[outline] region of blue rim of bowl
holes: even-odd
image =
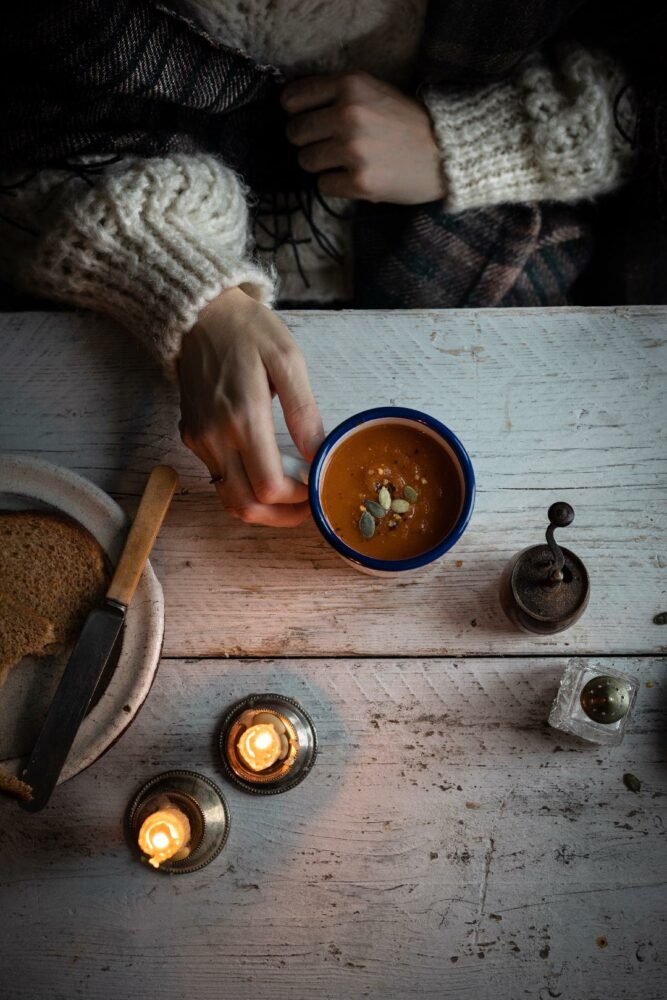
[[[436,560],[452,548],[460,538],[468,525],[474,508],[476,487],[472,463],[466,450],[456,435],[445,425],[433,417],[420,411],[401,407],[377,407],[356,414],[348,418],[329,433],[321,445],[312,463],[309,478],[309,498],[314,520],[320,532],[330,545],[345,558],[366,568],[383,572],[405,571],[420,568]],[[435,431],[451,448],[460,463],[464,484],[464,499],[462,509],[452,530],[438,545],[416,556],[400,560],[387,560],[370,557],[349,546],[336,535],[328,523],[323,511],[319,491],[323,465],[333,446],[348,432],[371,420],[397,418],[413,421]]]

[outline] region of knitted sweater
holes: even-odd
[[[314,240],[301,243],[298,249],[308,285],[303,284],[292,247],[284,243],[275,251],[260,250],[265,238],[260,230],[251,233],[243,181],[213,156],[205,153],[148,159],[129,157],[86,180],[55,170],[43,171],[15,190],[9,214],[21,226],[2,224],[0,267],[5,277],[27,291],[107,313],[127,327],[173,372],[183,335],[192,327],[201,308],[224,289],[237,285],[268,306],[278,299],[323,302],[351,298],[349,269],[336,263]],[[511,202],[588,199],[617,188],[628,173],[630,152],[613,123],[612,101],[624,82],[620,70],[606,55],[573,46],[561,49],[557,65],[538,52],[527,58],[509,80],[483,87],[427,88],[421,96],[432,118],[446,184],[446,209],[454,212]],[[362,69],[399,86],[408,78],[419,43],[427,0],[339,0],[335,5],[307,0],[172,0],[172,4],[200,21],[211,34],[241,48],[257,60],[278,65],[291,79],[313,73]],[[345,256],[351,238],[346,223],[315,205],[315,223]],[[308,241],[311,234],[307,221],[298,214],[290,219],[294,239]],[[278,244],[287,224],[279,219]]]

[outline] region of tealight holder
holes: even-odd
[[[173,874],[191,873],[204,867],[216,858],[223,848],[228,836],[230,823],[229,811],[224,797],[215,783],[205,776],[189,770],[172,770],[156,776],[140,788],[131,801],[126,812],[125,823],[126,838],[132,851],[152,870]],[[152,815],[170,808],[179,810],[186,815],[190,825],[190,838],[184,848],[171,858],[160,862],[159,867],[153,868],[149,861],[149,857],[139,846],[139,835],[145,821]]]
[[[639,683],[637,679],[607,666],[598,669],[588,661],[580,661],[575,659],[568,662],[549,716],[549,724],[555,728],[597,744],[616,745],[621,742],[638,691]]]
[[[317,737],[313,721],[297,701],[285,696],[266,693],[250,695],[230,708],[222,719],[219,736],[219,750],[223,767],[228,778],[239,787],[253,794],[275,794],[287,791],[301,782],[311,769],[317,755]]]

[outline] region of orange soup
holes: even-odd
[[[417,556],[435,547],[454,527],[462,506],[462,484],[459,471],[453,456],[431,436],[413,425],[392,423],[367,425],[347,437],[333,452],[325,468],[320,493],[324,513],[335,534],[351,548],[377,559],[398,560]]]

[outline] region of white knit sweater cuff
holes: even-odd
[[[480,88],[428,88],[421,94],[430,114],[441,153],[447,190],[446,207],[453,212],[505,203],[551,200],[570,202],[603,194],[618,187],[629,174],[633,153],[614,124],[613,101],[624,82],[620,70],[606,55],[597,55],[576,46],[560,50],[561,61],[554,67],[539,52],[528,58],[511,79]]]
[[[238,177],[210,155],[195,154],[145,160],[125,159],[114,168],[108,168],[91,188],[77,186],[76,195],[63,201],[50,225],[41,226],[43,234],[22,267],[21,283],[32,291],[106,313],[132,331],[156,356],[168,373],[173,374],[183,335],[192,328],[201,309],[226,288],[237,286],[264,304],[270,305],[273,298],[273,278],[247,255],[248,217],[244,188]]]

